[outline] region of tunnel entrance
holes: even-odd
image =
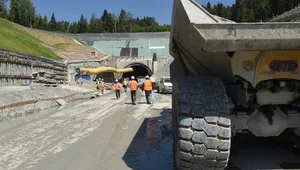
[[[125,73],[124,73],[122,77],[123,79],[125,78],[129,78],[129,80],[131,76],[135,76],[136,79],[139,83],[139,79],[143,78],[147,75],[151,76],[153,74],[151,70],[146,65],[139,63],[133,63],[129,65],[124,68],[129,68],[129,67],[133,68],[133,72]]]

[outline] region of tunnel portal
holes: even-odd
[[[152,74],[152,72],[149,67],[143,64],[139,63],[133,63],[125,67],[126,68],[130,67],[133,68],[133,72],[125,73],[124,73],[122,77],[123,79],[125,78],[129,78],[129,80],[131,76],[135,76],[135,78],[138,82],[139,81],[139,77],[142,78],[140,77],[145,77],[147,75],[151,76]]]

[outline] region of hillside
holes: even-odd
[[[36,56],[42,56],[53,59],[58,60],[62,60],[62,57],[57,56],[64,51],[66,52],[76,52],[83,53],[87,53],[91,51],[95,51],[101,54],[101,52],[93,48],[93,47],[81,45],[77,43],[70,37],[63,36],[59,36],[55,34],[50,32],[46,32],[28,28],[12,23],[4,19],[0,19],[0,48],[13,51],[31,55]]]
[[[34,37],[26,32],[19,26],[4,19],[0,19],[0,48],[13,51],[31,55],[36,56],[42,56],[53,59],[58,60],[62,60],[62,58],[58,57],[54,52],[42,45],[42,42],[38,39]]]
[[[58,36],[59,34],[55,35],[57,34],[51,32],[41,31],[34,29],[29,29],[25,27],[22,27],[22,29],[28,33],[41,41],[48,47],[51,49],[56,50],[70,51],[74,52],[75,51],[80,52],[84,52],[97,51],[99,54],[100,52],[95,49],[92,47],[88,46],[80,45],[74,41],[71,37],[63,36]]]

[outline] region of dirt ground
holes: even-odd
[[[138,105],[131,105],[129,93],[121,93],[121,98],[117,100],[114,93],[108,93],[103,96],[92,99],[79,101],[55,109],[46,113],[45,112],[35,113],[35,115],[42,114],[44,116],[0,132],[0,169],[3,170],[42,170],[119,170],[134,169],[151,170],[156,169],[171,170],[175,169],[174,166],[172,149],[171,104],[171,95],[166,95],[154,93],[153,103],[150,105],[146,104],[144,96],[140,92],[137,94],[138,100]],[[263,138],[256,138],[250,135],[242,135],[234,138],[232,142],[233,146],[231,152],[231,156],[229,165],[227,169],[231,170],[274,169],[300,169],[300,152],[293,146],[289,144],[279,144]],[[28,118],[33,115],[27,115]]]

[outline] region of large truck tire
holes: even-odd
[[[189,170],[216,169],[225,169],[228,163],[230,153],[231,137],[231,123],[229,115],[229,111],[228,100],[224,86],[221,80],[217,78],[209,76],[190,76],[186,77],[178,78],[173,81],[174,86],[172,99],[173,117],[172,121],[173,129],[174,146],[173,147],[176,166],[179,169]]]

